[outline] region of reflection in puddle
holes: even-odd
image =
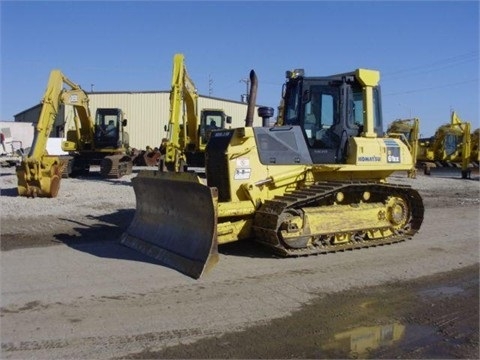
[[[327,340],[321,347],[322,351],[316,355],[322,358],[335,358],[340,356],[351,359],[362,358],[366,359],[371,358],[387,358],[394,357],[400,353],[407,352],[438,340],[433,328],[428,326],[410,325],[405,326],[399,323],[392,323],[392,324],[373,326],[364,326],[337,333],[333,335],[333,339]]]
[[[329,352],[330,350],[334,350],[333,352],[341,351],[347,353],[349,358],[356,358],[360,357],[365,358],[371,350],[378,349],[376,348],[389,346],[403,338],[405,330],[405,326],[398,323],[393,323],[388,325],[368,326],[359,327],[349,330],[337,333],[333,336],[333,340],[326,343],[322,347],[323,352]]]

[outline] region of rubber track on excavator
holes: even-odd
[[[125,175],[128,175],[132,173],[133,164],[132,160],[128,156],[122,155],[111,155],[106,157],[101,161],[100,170],[101,176],[105,178],[120,178]]]
[[[320,182],[310,187],[294,191],[283,196],[279,196],[265,202],[256,213],[254,225],[256,240],[271,249],[277,254],[283,256],[299,256],[320,254],[378,246],[396,243],[409,239],[418,231],[423,220],[424,208],[422,199],[416,190],[407,185],[369,182]],[[298,209],[303,207],[324,205],[328,206],[333,203],[335,195],[339,191],[346,193],[362,193],[366,191],[378,194],[384,194],[386,198],[393,195],[400,196],[406,199],[411,210],[411,217],[406,229],[401,229],[392,236],[375,239],[358,239],[343,243],[333,245],[325,242],[302,248],[292,248],[285,246],[283,241],[278,237],[279,229],[282,224],[281,218],[287,209]]]

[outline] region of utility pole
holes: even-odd
[[[248,78],[244,78],[239,81],[240,82],[244,82],[246,85],[246,93],[241,95],[241,98],[242,102],[248,103],[248,102],[250,95],[249,93],[250,89],[250,81]]]
[[[213,79],[211,78],[211,74],[209,74],[209,82],[208,80],[209,88],[209,96],[212,96],[213,92]]]

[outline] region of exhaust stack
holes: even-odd
[[[256,100],[258,85],[258,80],[254,70],[252,69],[250,72],[250,95],[248,99],[247,116],[246,115],[245,126],[248,127],[252,127],[253,125],[253,121],[255,108]]]

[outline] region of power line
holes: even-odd
[[[395,78],[411,76],[417,75],[421,73],[427,73],[441,70],[446,68],[455,66],[469,62],[478,61],[478,52],[473,51],[468,53],[462,54],[452,57],[443,59],[429,63],[408,68],[402,69],[388,73],[383,73],[381,78]]]
[[[442,85],[425,88],[408,90],[408,91],[392,93],[385,94],[381,94],[384,96],[399,95],[404,94],[408,94],[426,91],[436,89],[448,87],[461,85],[467,83],[478,82],[479,78],[475,78],[477,79],[468,80],[460,82],[445,84]]]

